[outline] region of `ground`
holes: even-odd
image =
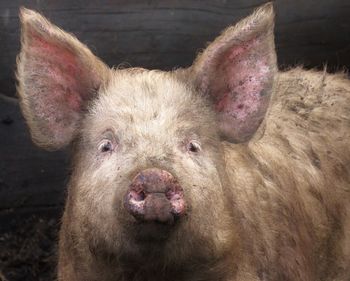
[[[7,215],[6,218],[0,216],[0,281],[51,281],[55,280],[55,271],[57,247],[57,235],[59,227],[59,216],[50,212],[26,215]]]

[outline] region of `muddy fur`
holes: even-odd
[[[33,11],[22,10],[22,49],[18,61],[19,92],[22,110],[37,144],[46,149],[59,149],[69,144],[72,155],[72,171],[60,234],[59,245],[58,280],[63,281],[182,281],[216,281],[301,280],[348,281],[350,274],[350,129],[350,82],[344,75],[305,70],[297,68],[284,72],[277,71],[273,37],[274,18],[272,4],[267,4],[236,25],[228,28],[201,53],[190,68],[166,72],[135,68],[110,70],[74,37],[57,28]],[[128,213],[123,204],[124,197],[133,179],[140,171],[154,166],[174,175],[184,191],[188,214],[171,227],[156,223],[140,224]],[[108,139],[112,150],[105,152],[100,151],[100,144]],[[193,140],[201,146],[195,153],[187,149]],[[49,60],[42,52],[51,54]]]
[[[245,252],[250,253],[251,261],[261,280],[348,280],[350,275],[349,244],[349,204],[350,156],[348,147],[349,133],[349,112],[350,84],[345,75],[340,74],[336,75],[304,70],[297,68],[278,75],[271,107],[261,131],[262,135],[258,135],[247,144],[234,145],[225,143],[225,154],[227,171],[233,187],[236,207],[241,213],[242,225],[245,232]]]

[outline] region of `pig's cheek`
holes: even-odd
[[[181,184],[185,187],[185,193],[188,193],[188,196],[192,197],[196,197],[200,201],[204,200],[209,197],[210,197],[212,193],[216,193],[217,189],[221,190],[221,182],[218,176],[215,166],[208,157],[196,157],[195,159],[187,157],[185,157],[181,159],[183,165],[175,166],[175,170],[177,170],[177,174],[180,175],[180,180]]]
[[[120,172],[114,170],[115,165],[111,163],[105,163],[97,167],[92,167],[86,171],[80,178],[79,183],[79,188],[81,196],[92,203],[95,208],[103,208],[103,205],[113,205],[117,203],[112,201],[116,199],[116,193],[120,192],[124,180],[120,176]]]

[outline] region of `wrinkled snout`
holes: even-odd
[[[133,180],[125,197],[125,206],[129,213],[139,220],[147,222],[158,222],[168,224],[173,224],[175,219],[185,214],[185,203],[183,190],[177,181],[169,172],[155,168],[152,168],[141,171]]]

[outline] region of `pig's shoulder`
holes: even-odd
[[[285,135],[289,138],[300,136],[306,137],[311,141],[321,137],[326,142],[334,141],[343,138],[343,142],[348,142],[350,129],[350,81],[344,73],[332,74],[320,71],[315,71],[311,70],[307,71],[300,68],[296,68],[288,71],[279,73],[277,77],[269,113],[266,119],[266,133],[272,135]]]
[[[310,110],[318,108],[328,108],[340,106],[340,107],[344,106],[343,101],[350,100],[350,81],[346,73],[343,72],[334,74],[330,74],[325,71],[305,70],[299,67],[284,72],[280,72],[276,75],[276,79],[273,98],[273,105],[278,104],[294,112],[304,108]]]

